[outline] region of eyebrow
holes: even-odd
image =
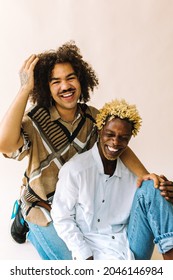
[[[109,129],[105,129],[106,134],[107,133],[110,133],[115,134],[115,132],[113,130]],[[127,134],[123,134],[120,136],[131,136],[131,134],[129,134],[125,133]]]
[[[76,76],[78,75],[74,72],[73,72],[69,74],[65,77],[68,78],[75,75]],[[53,77],[49,79],[51,80],[49,82],[55,81],[56,79],[56,81],[61,79],[60,78]]]

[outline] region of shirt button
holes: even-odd
[[[104,201],[106,200],[102,200],[102,203],[106,202]]]
[[[112,236],[112,239],[115,239],[115,236]]]
[[[96,220],[99,222],[100,222],[100,219]]]

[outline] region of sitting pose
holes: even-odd
[[[97,109],[86,104],[90,99],[91,93],[98,86],[99,82],[94,70],[83,58],[79,48],[72,42],[67,42],[57,49],[30,56],[23,65],[20,71],[21,87],[16,97],[0,124],[0,152],[10,159],[22,160],[28,156],[28,160],[22,181],[20,201],[21,209],[23,215],[28,225],[29,231],[27,234],[27,238],[35,247],[42,259],[47,260],[58,260],[71,259],[71,254],[64,243],[59,237],[54,228],[50,214],[51,205],[59,173],[61,166],[76,154],[90,149],[94,144],[97,139],[97,133],[94,125]],[[121,156],[121,160],[127,166],[138,176],[150,176],[145,168],[130,148],[127,148]],[[15,233],[15,239],[23,243],[26,239],[26,235],[18,234],[18,229]],[[165,196],[165,189],[169,182],[165,182],[161,193]],[[32,106],[26,110],[27,102],[31,100]]]
[[[150,259],[154,248],[154,244],[158,245],[159,252],[162,253],[164,259],[173,259],[173,204],[160,195],[160,190],[155,188],[151,179],[143,182],[141,187],[136,190],[136,182],[137,178],[123,163],[120,157],[127,147],[132,135],[136,136],[141,125],[141,118],[137,110],[135,105],[130,105],[124,100],[114,100],[103,107],[98,114],[96,118],[96,124],[98,131],[98,140],[92,148],[84,153],[74,157],[61,168],[52,207],[51,213],[55,228],[58,234],[64,241],[69,249],[72,253],[73,259],[81,259],[94,260],[102,259],[113,260],[117,259],[121,260],[136,259]]]

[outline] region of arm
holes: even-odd
[[[143,165],[137,157],[129,147],[127,147],[127,148],[120,157],[124,164],[138,177],[137,182],[137,186],[140,187],[143,181],[146,180],[153,180],[154,182],[154,186],[155,188],[159,188],[161,192],[160,194],[167,200],[173,203],[173,182],[168,180],[164,175],[159,176],[156,174],[152,173],[150,174]]]
[[[122,161],[130,171],[134,173],[137,177],[140,177],[145,175],[149,173],[147,170],[138,158],[134,153],[128,146],[127,149],[122,153],[120,157]]]
[[[66,163],[61,169],[59,175],[59,179],[57,184],[55,193],[52,205],[51,215],[53,219],[54,226],[58,234],[66,244],[69,249],[77,259],[88,259],[92,256],[92,252],[89,246],[85,240],[83,234],[80,229],[77,225],[76,216],[76,206],[78,202],[79,191],[79,187],[78,187],[80,180],[76,175],[72,164]]]
[[[148,172],[130,148],[127,148],[123,154],[121,155],[121,159],[126,166],[134,173],[138,176],[137,182],[137,186],[140,187],[143,181],[146,180],[153,180],[154,182],[154,186],[155,188],[159,188],[160,192],[161,195],[167,200],[172,203],[173,203],[173,182],[167,179],[164,175],[160,175],[160,176],[154,173],[148,173]]]
[[[15,151],[20,148],[23,144],[23,139],[21,136],[21,126],[22,120],[30,93],[33,89],[34,85],[34,73],[33,75],[34,68],[38,60],[38,59],[35,55],[31,55],[25,62],[23,66],[20,71],[21,88],[20,89],[15,99],[6,113],[3,119],[0,124],[0,152],[7,154],[8,154]]]
[[[151,178],[154,182],[154,186],[157,188],[160,182],[163,181],[158,175],[154,174],[155,173],[150,174],[138,158],[134,153],[128,146],[127,149],[122,153],[120,157],[122,161],[127,167],[131,172],[132,172],[138,177],[137,184],[138,188],[141,185],[143,180],[151,180]]]

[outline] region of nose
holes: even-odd
[[[116,136],[112,138],[113,145],[114,147],[118,147],[123,145],[121,138],[117,136]]]
[[[112,138],[113,144],[114,146],[115,144],[115,146],[119,144],[118,136],[117,138],[116,136]]]
[[[66,90],[70,87],[69,84],[70,83],[66,80],[62,80],[64,81],[61,81],[61,86],[60,84],[61,88],[61,91]]]

